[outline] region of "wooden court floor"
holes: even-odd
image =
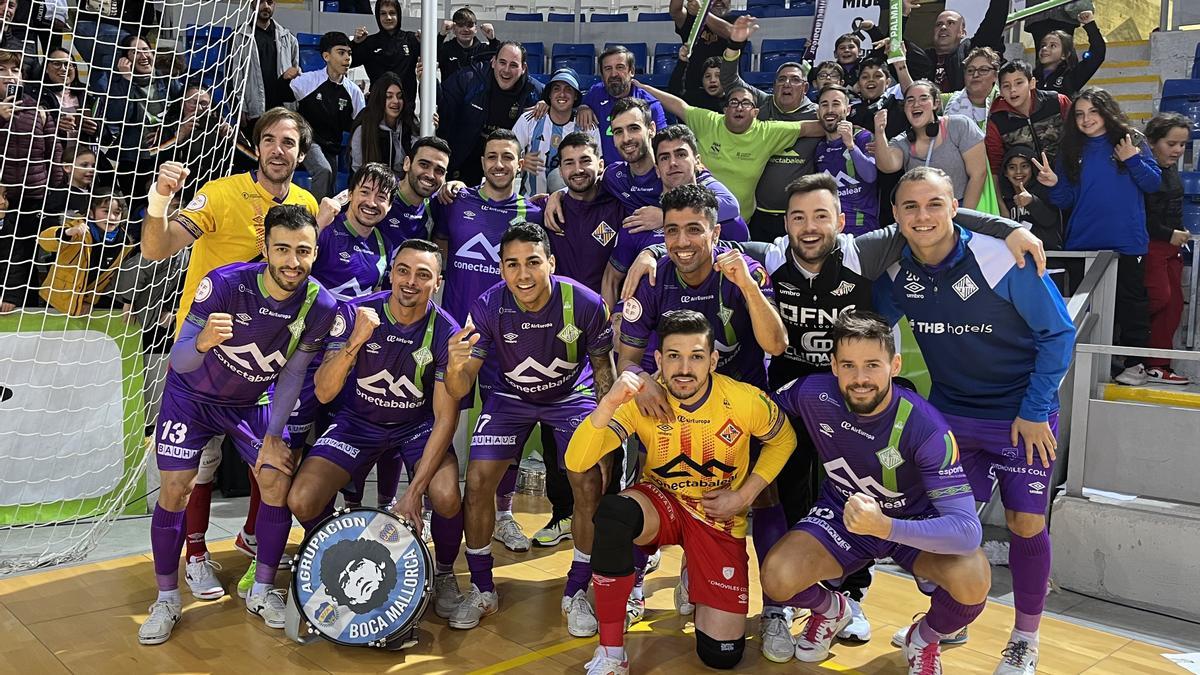
[[[80,673],[131,675],[146,673],[377,673],[581,673],[597,642],[568,636],[559,608],[563,578],[572,558],[569,544],[514,555],[496,544],[496,575],[501,610],[472,631],[452,631],[429,610],[422,625],[419,646],[400,653],[340,647],[324,641],[298,646],[247,613],[233,590],[248,561],[226,540],[210,546],[229,595],[216,602],[194,602],[184,587],[184,617],[167,644],[150,647],[138,645],[136,632],[156,594],[150,553],[0,580],[0,673]],[[819,666],[798,663],[775,664],[762,659],[756,637],[750,638],[740,672],[767,673],[905,673],[903,658],[889,643],[891,633],[928,605],[908,579],[879,573],[864,605],[875,632],[871,641],[864,645],[836,644],[830,660]],[[1043,620],[1040,673],[1107,675],[1185,672],[1162,658],[1162,648],[1054,619]],[[628,642],[634,673],[679,673],[708,672],[695,657],[691,623],[676,615],[671,599],[680,561],[678,547],[665,550],[661,569],[646,579],[647,620],[630,631]],[[1008,636],[1013,610],[998,604],[990,606],[971,627],[969,644],[944,651],[945,673],[991,673]],[[544,523],[543,500],[518,496],[517,517],[528,534]],[[759,601],[753,593],[747,635],[756,636]],[[468,585],[465,563],[460,565],[460,585]],[[752,563],[752,589],[758,587]],[[291,538],[299,543],[299,528]]]

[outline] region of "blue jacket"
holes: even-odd
[[[906,314],[932,377],[930,400],[943,414],[986,419],[1012,419],[1018,416],[1029,421],[1041,422],[1058,409],[1057,391],[1071,361],[1075,331],[1061,296],[1048,277],[1040,278],[1030,260],[1020,269],[1002,241],[970,233],[955,224],[959,239],[955,250],[939,265],[930,268],[915,260],[910,247],[905,246],[900,262],[892,266],[874,285],[876,308],[894,322]]]
[[[448,170],[451,176],[468,161],[479,162],[480,158],[472,152],[479,144],[479,136],[486,122],[490,96],[497,86],[490,61],[482,61],[460,69],[442,87],[437,134],[448,142],[452,149]],[[526,74],[516,85],[519,92],[517,101],[522,110],[533,106],[540,100],[543,85]]]
[[[1061,150],[1055,168],[1060,180],[1050,191],[1050,202],[1059,208],[1072,211],[1066,226],[1065,250],[1113,250],[1121,254],[1138,256],[1147,254],[1149,240],[1146,227],[1145,195],[1159,191],[1161,172],[1148,147],[1143,144],[1140,153],[1124,163],[1124,170],[1119,170],[1113,146],[1106,137],[1088,138],[1081,157],[1082,163],[1079,184],[1073,183],[1067,178]]]

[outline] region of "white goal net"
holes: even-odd
[[[146,498],[155,499],[146,485],[147,429],[153,422],[171,340],[185,253],[163,262],[144,261],[138,249],[145,193],[159,163],[169,159],[185,163],[192,170],[182,200],[209,178],[229,173],[234,157],[256,7],[250,0],[230,4],[201,0],[64,0],[28,3],[0,0],[0,427],[0,575],[80,559],[91,550],[119,516],[145,514]]]

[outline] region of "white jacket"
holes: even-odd
[[[254,35],[255,25],[251,24],[249,30],[249,56],[250,68],[246,80],[243,105],[243,116],[247,119],[255,119],[265,113],[265,88]],[[273,20],[272,24],[275,34],[277,57],[277,77],[293,66],[299,68],[299,48],[297,39],[294,34],[285,27]],[[287,107],[294,109],[294,104],[287,104]]]

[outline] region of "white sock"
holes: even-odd
[[[1037,632],[1030,633],[1014,629],[1011,634],[1010,640],[1015,641],[1025,640],[1030,646],[1037,646],[1039,642],[1039,633]]]
[[[623,646],[618,647],[602,646],[601,647],[607,657],[616,659],[623,661],[627,660],[625,650]]]
[[[513,519],[513,514],[511,510],[507,510],[503,511],[497,511],[496,518],[497,520],[508,519]]]
[[[182,603],[180,591],[178,588],[168,590],[159,590],[157,600],[159,602],[166,602],[174,606],[179,607]]]
[[[491,555],[491,547],[490,543],[484,547],[476,549],[468,548],[466,549],[465,553],[471,555]]]
[[[644,590],[642,585],[639,584],[634,586],[631,592],[630,597],[637,600],[644,600]]]
[[[269,591],[273,588],[272,584],[262,583],[255,581],[253,584],[251,591],[248,597],[252,597]]]
[[[590,563],[591,555],[582,552],[576,547],[573,551],[573,562],[579,562]]]

